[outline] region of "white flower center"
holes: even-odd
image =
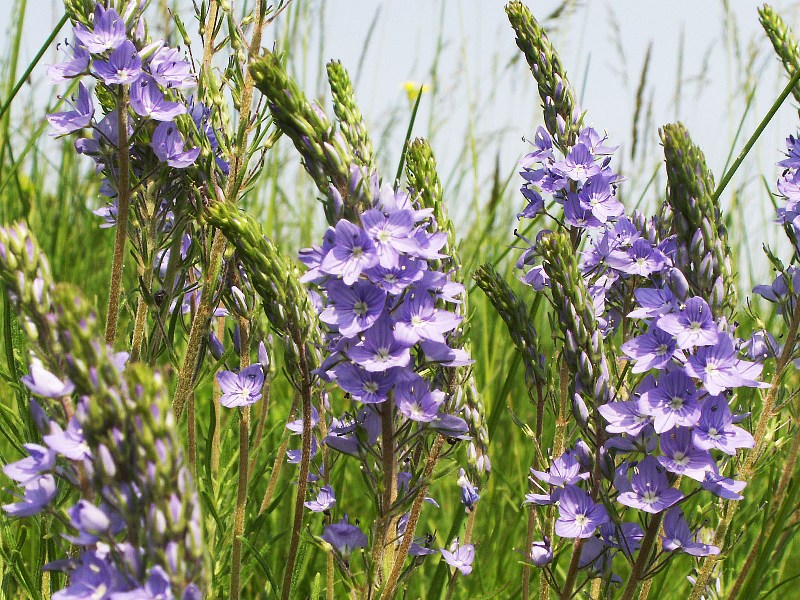
[[[363,385],[363,389],[365,392],[373,394],[377,392],[379,387],[377,383],[375,382],[365,382]]]
[[[589,522],[589,520],[587,516],[583,514],[580,514],[575,516],[575,522],[579,527],[583,528],[587,526]]]
[[[353,309],[354,313],[359,317],[363,317],[367,313],[368,309],[367,303],[363,301],[359,301],[354,304]]]
[[[719,439],[720,435],[719,430],[713,427],[708,430],[707,434],[710,439],[715,440]]]
[[[414,315],[411,319],[411,325],[415,327],[419,327],[423,325],[424,321],[421,316],[417,315]]]
[[[684,399],[677,396],[673,396],[670,400],[668,405],[670,410],[677,411],[682,409],[684,404]]]
[[[364,253],[364,249],[360,246],[356,246],[352,248],[351,257],[357,259],[358,259],[362,257]]]
[[[677,465],[682,467],[687,465],[689,462],[689,460],[685,453],[681,452],[676,452],[673,456],[673,462]]]
[[[653,491],[649,490],[643,494],[641,498],[642,502],[646,504],[654,504],[658,499],[658,495]]]

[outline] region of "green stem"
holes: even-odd
[[[800,80],[800,69],[793,74],[788,83],[748,140],[732,165],[723,175],[713,195],[712,200],[713,204],[717,205],[721,194],[755,143],[787,97]]]
[[[373,560],[373,568],[381,577],[373,577],[374,582],[384,581],[387,575],[383,566],[384,558],[391,566],[392,558],[390,548],[387,544],[387,539],[391,537],[392,525],[392,520],[390,516],[391,507],[396,498],[396,483],[394,437],[393,402],[391,398],[381,405],[382,431],[381,454],[382,458],[383,490],[380,505],[380,517],[375,538],[372,556]]]
[[[127,236],[130,201],[128,130],[128,85],[120,85],[117,108],[118,148],[118,167],[119,171],[117,184],[118,204],[115,241],[105,333],[105,341],[107,345],[113,346],[116,336],[122,279],[122,274]]]
[[[281,594],[281,600],[288,600],[291,592],[291,585],[303,523],[304,513],[304,507],[310,463],[311,445],[311,412],[312,404],[311,400],[312,390],[311,374],[308,367],[307,349],[302,335],[296,335],[294,341],[299,347],[299,362],[301,381],[301,392],[303,427],[301,459],[299,472],[294,521],[292,529],[289,552],[286,563]]]
[[[148,296],[152,297],[152,290],[153,268],[146,264],[143,265],[144,271],[142,280],[143,288],[140,292],[138,300],[132,341],[130,358],[131,362],[135,362],[139,360],[143,343],[146,326],[149,305],[145,298]],[[146,247],[149,253],[155,248],[156,234],[156,229],[155,206],[152,206],[153,211],[146,216],[148,221],[146,229]],[[148,255],[145,260],[150,258]],[[148,210],[152,208],[148,206]]]
[[[245,406],[240,410],[239,441],[238,482],[233,534],[230,593],[231,600],[238,600],[240,596],[240,588],[241,558],[242,545],[241,538],[244,532],[245,513],[247,497],[249,450],[250,406]],[[246,368],[250,363],[249,351],[250,341],[250,324],[244,317],[239,317],[240,339],[240,369]]]
[[[562,592],[560,596],[560,600],[568,600],[572,597],[572,592],[577,575],[578,568],[581,551],[584,540],[583,538],[577,538],[573,546],[573,550],[567,574]]]

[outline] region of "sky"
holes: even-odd
[[[355,80],[357,97],[386,169],[394,171],[411,111],[405,85],[433,85],[423,97],[413,135],[429,136],[458,213],[474,209],[486,197],[495,168],[516,187],[515,166],[541,119],[534,82],[518,52],[500,0],[309,0],[293,6],[307,15],[306,30],[289,67],[311,96],[323,95],[320,77],[325,60],[340,59]],[[535,16],[545,23],[587,114],[587,122],[608,133],[610,142],[620,146],[617,157],[635,198],[662,159],[657,136],[657,127],[680,119],[706,154],[718,181],[733,146],[739,150],[785,85],[786,78],[758,24],[757,2],[704,0],[585,0],[554,25],[545,19],[560,3],[550,0],[529,2]],[[759,172],[774,183],[785,136],[797,130],[798,113],[790,97],[760,139],[733,184],[763,202],[766,194]],[[22,63],[36,52],[61,14],[62,4],[53,0],[27,0]],[[648,46],[652,47],[640,118],[637,156],[631,160],[632,119],[641,72]],[[781,0],[772,5],[795,28],[800,24],[800,3]],[[12,19],[19,18],[17,0],[0,0],[0,31],[7,30]],[[35,69],[30,82],[40,98],[47,98],[50,91],[42,66]],[[767,213],[752,216],[745,225],[755,230],[775,229]],[[177,0],[188,28],[194,25],[190,1]],[[746,89],[756,90],[744,121]],[[265,45],[270,45],[281,22],[265,34]],[[57,60],[52,51],[46,55],[45,64]],[[680,78],[680,99],[676,100],[676,85]],[[430,65],[438,59],[435,79]]]

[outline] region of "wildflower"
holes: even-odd
[[[705,388],[711,394],[721,394],[724,390],[741,386],[752,387],[762,387],[766,384],[755,381],[762,369],[763,365],[737,359],[731,337],[727,334],[721,334],[716,344],[698,349],[695,355],[689,357],[685,370],[690,375],[702,381]]]
[[[376,248],[371,239],[363,229],[343,219],[338,222],[335,228],[334,245],[321,261],[320,270],[325,273],[333,275],[341,275],[345,285],[353,285],[364,270],[377,265],[379,260]]]
[[[261,392],[265,378],[262,366],[257,363],[244,368],[238,374],[230,371],[221,371],[216,375],[222,394],[220,401],[222,405],[229,408],[247,406],[251,405],[261,399]]]
[[[165,162],[170,166],[179,169],[185,168],[193,164],[199,155],[200,151],[199,147],[194,148],[184,151],[184,142],[174,122],[170,121],[160,122],[153,134],[151,145],[154,152],[160,161]]]
[[[312,501],[307,501],[303,504],[313,512],[324,512],[330,510],[334,505],[336,500],[333,488],[329,484],[321,487],[316,499]]]
[[[196,79],[191,72],[191,64],[181,58],[178,50],[167,47],[161,47],[153,54],[148,66],[150,73],[155,81],[162,86],[172,89],[189,87],[194,85]]]
[[[574,485],[567,484],[559,498],[559,517],[555,524],[555,533],[561,537],[572,538],[587,538],[592,536],[596,528],[609,520],[606,508],[601,504],[595,504],[584,490]]]
[[[472,565],[475,555],[474,546],[471,544],[460,545],[456,539],[451,545],[449,551],[442,548],[440,550],[446,563],[459,571],[464,575],[470,574],[472,570]]]
[[[336,550],[346,558],[353,550],[366,547],[367,543],[367,538],[360,529],[359,527],[350,524],[347,514],[338,522],[325,527],[322,537],[325,541],[332,545]]]
[[[107,50],[117,48],[127,40],[126,28],[124,20],[120,16],[113,8],[105,9],[99,1],[95,7],[92,31],[88,30],[83,24],[79,23],[74,28],[75,37],[93,54],[100,54]]]
[[[700,414],[700,407],[697,399],[699,395],[695,388],[694,382],[682,371],[677,370],[660,375],[657,386],[645,392],[641,396],[640,404],[643,411],[654,418],[653,424],[656,433],[662,433],[668,431],[676,426],[683,426],[690,427],[696,424]]]
[[[718,329],[710,309],[705,300],[699,297],[693,297],[688,299],[682,309],[676,313],[672,313],[662,316],[656,321],[656,325],[661,329],[675,336],[678,348],[685,349],[697,346],[706,346],[716,344],[718,336]]]
[[[673,336],[657,327],[652,327],[649,331],[622,344],[621,350],[636,361],[632,369],[632,373],[641,373],[651,369],[661,369],[669,364],[677,349],[677,344]]]
[[[63,382],[54,375],[48,371],[39,362],[33,362],[30,367],[29,374],[22,377],[21,381],[32,393],[49,398],[59,398],[70,394],[74,391],[75,387],[69,380]]]
[[[330,281],[327,287],[328,297],[327,308],[320,314],[320,318],[323,322],[336,327],[342,335],[350,337],[370,327],[382,314],[385,306],[386,292],[366,281],[357,281],[351,285],[346,285],[339,280]]]
[[[130,106],[138,115],[151,118],[157,121],[165,122],[172,121],[176,116],[187,113],[186,105],[180,103],[168,101],[161,91],[153,78],[143,74],[130,88]]]
[[[707,449],[715,448],[729,455],[735,455],[738,448],[753,448],[755,444],[754,438],[749,432],[733,424],[733,416],[725,398],[721,396],[713,396],[704,400],[698,425],[693,430],[693,442],[698,448]]]
[[[693,536],[690,530],[683,513],[680,508],[674,507],[667,512],[664,518],[663,525],[664,535],[661,537],[664,550],[668,552],[680,550],[694,556],[702,556],[715,555],[720,553],[720,549],[714,546],[694,541]]]
[[[472,509],[479,499],[480,497],[476,486],[475,486],[469,481],[463,468],[459,472],[458,484],[461,489],[461,501],[465,506],[468,512]]]
[[[663,469],[655,458],[647,455],[636,467],[629,485],[625,485],[617,499],[621,504],[653,514],[660,512],[682,499],[684,494],[677,489],[671,488]]]
[[[93,63],[96,75],[107,85],[118,84],[131,84],[137,81],[142,73],[142,61],[136,48],[131,41],[125,40],[112,52],[108,60],[95,60]]]
[[[49,65],[47,72],[48,76],[53,83],[58,83],[63,82],[87,72],[90,59],[90,55],[85,46],[75,39],[72,44],[68,42],[64,44],[68,47],[72,56],[69,60],[56,65]]]
[[[54,477],[49,474],[45,474],[28,481],[24,485],[24,494],[20,501],[16,503],[3,505],[2,508],[8,515],[16,517],[25,517],[34,515],[39,513],[54,499],[56,492],[56,485]]]
[[[704,481],[708,472],[715,468],[715,463],[708,450],[695,446],[691,430],[685,427],[675,427],[659,437],[662,455],[656,458],[664,468],[673,473],[687,476],[700,482]]]
[[[538,567],[542,567],[552,562],[553,558],[553,553],[549,538],[546,535],[542,541],[535,541],[533,542],[528,556],[533,564]]]
[[[87,127],[91,122],[94,112],[94,108],[90,93],[84,84],[80,81],[79,85],[77,101],[73,110],[47,115],[47,119],[50,124],[56,131],[57,135],[67,134]]]

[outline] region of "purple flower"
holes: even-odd
[[[662,375],[658,380],[657,386],[643,393],[640,400],[642,411],[654,417],[654,430],[659,434],[668,431],[676,426],[683,426],[690,427],[696,424],[700,414],[700,408],[697,400],[698,396],[693,380],[682,371],[676,370]]]
[[[68,510],[71,525],[79,532],[79,536],[65,536],[70,542],[81,545],[94,545],[100,537],[112,532],[112,528],[119,532],[124,524],[118,514],[112,519],[104,509],[93,504],[85,499],[81,499]]]
[[[676,351],[677,347],[674,337],[666,332],[653,326],[649,332],[625,342],[621,347],[622,351],[637,362],[631,369],[633,373],[641,373],[651,369],[662,369],[669,363]]]
[[[367,538],[358,527],[350,524],[348,516],[346,514],[339,522],[326,526],[321,538],[330,544],[341,554],[347,558],[354,549],[367,547]]]
[[[398,338],[411,345],[422,339],[430,340],[438,342],[446,342],[443,334],[456,328],[463,318],[449,311],[435,308],[434,301],[427,292],[407,294],[404,301],[394,315],[396,320],[395,333]]]
[[[169,121],[160,123],[156,128],[153,134],[151,145],[154,152],[160,161],[165,162],[170,166],[180,169],[185,168],[193,164],[196,160],[200,153],[200,148],[196,147],[189,150],[184,151],[184,141],[174,122]]]
[[[638,275],[646,277],[654,273],[662,271],[668,263],[667,257],[659,250],[652,247],[651,242],[639,237],[627,250],[616,250],[611,252],[606,261],[608,265],[618,270],[631,275]]]
[[[700,484],[703,488],[722,498],[730,500],[739,500],[744,499],[740,492],[748,485],[743,481],[737,481],[720,475],[717,470],[715,464],[714,471],[706,471],[706,479]]]
[[[731,337],[727,334],[720,334],[716,344],[699,348],[695,354],[689,357],[685,369],[688,374],[701,380],[710,394],[721,394],[725,389],[743,386],[752,387],[762,387],[766,385],[759,382],[754,379],[760,375],[763,365],[737,359]]]
[[[705,300],[699,297],[693,297],[688,299],[680,312],[664,315],[657,320],[656,325],[666,332],[676,336],[678,348],[683,349],[699,346],[706,346],[715,344],[719,335],[717,326],[713,319],[711,311]]]
[[[461,501],[465,506],[467,511],[471,510],[480,498],[477,487],[470,482],[466,475],[466,473],[462,467],[459,472],[459,477],[457,481],[458,484],[461,489]]]
[[[48,76],[53,83],[60,83],[85,73],[88,68],[90,57],[89,53],[86,48],[76,40],[73,44],[66,43],[65,45],[69,48],[72,58],[60,64],[49,66],[47,72]]]
[[[591,210],[583,207],[577,195],[571,192],[564,204],[564,222],[572,227],[581,228],[596,228],[601,227],[602,223]]]
[[[635,436],[653,419],[641,409],[639,400],[628,400],[630,401],[611,402],[597,407],[598,411],[609,424],[605,428],[610,433],[627,433]]]
[[[191,87],[195,82],[195,78],[191,71],[191,64],[181,58],[180,53],[177,49],[165,47],[161,47],[152,57],[149,63],[149,70],[153,78],[161,85],[168,88],[182,88]]]
[[[69,576],[69,586],[53,594],[52,600],[84,600],[98,598],[103,600],[111,598],[129,586],[108,560],[99,556],[96,551],[87,551],[81,554],[81,563]]]
[[[740,427],[733,425],[733,416],[725,398],[721,396],[712,396],[703,401],[699,422],[693,430],[693,442],[699,448],[708,450],[714,448],[730,455],[735,455],[738,448],[753,448],[755,444],[753,436]]]
[[[52,500],[55,496],[56,492],[56,485],[54,477],[50,474],[46,474],[28,482],[24,487],[24,494],[20,501],[16,503],[3,505],[3,510],[11,516],[18,517],[25,517],[34,515],[40,513]]]
[[[553,558],[553,553],[549,538],[545,536],[542,541],[535,541],[533,542],[528,556],[533,564],[538,567],[543,567],[552,562]]]
[[[391,321],[387,316],[375,322],[364,334],[361,341],[347,350],[348,357],[368,371],[374,372],[385,371],[393,367],[403,367],[409,364],[411,357],[408,343],[397,339],[392,328]]]
[[[400,381],[395,388],[395,402],[400,413],[411,420],[419,422],[430,422],[435,419],[446,395],[440,390],[431,390],[425,380],[419,376],[415,376],[409,381]]]
[[[138,80],[142,73],[142,61],[136,48],[131,41],[125,40],[113,51],[107,61],[101,60],[95,60],[94,63],[95,74],[107,85],[118,84],[131,84]]]
[[[663,468],[653,456],[646,456],[637,466],[634,470],[634,474],[630,482],[630,491],[622,491],[618,497],[618,501],[624,505],[653,514],[658,513],[671,506],[683,498],[683,493],[670,486]]]
[[[328,435],[324,438],[323,443],[340,452],[355,456],[360,455],[365,446],[370,447],[375,444],[381,431],[381,416],[373,410],[362,410],[354,417],[347,415],[342,420],[334,418],[328,431]]]
[[[578,461],[574,451],[569,450],[553,460],[550,467],[545,473],[531,468],[531,473],[538,479],[551,485],[560,488],[577,483],[589,477],[589,473],[584,471]]]
[[[520,163],[521,167],[526,168],[531,165],[548,161],[553,159],[553,148],[552,139],[549,133],[543,126],[539,126],[534,135],[534,140],[531,142],[535,150],[524,157]]]
[[[125,23],[118,13],[112,8],[106,10],[99,1],[95,7],[93,23],[93,31],[89,31],[83,24],[77,24],[74,29],[75,36],[92,54],[99,54],[109,49],[117,48],[127,40]]]
[[[332,280],[327,284],[328,300],[327,308],[320,315],[320,319],[326,324],[337,327],[340,333],[345,336],[350,337],[370,327],[382,315],[386,301],[386,292],[367,281],[357,281],[351,285],[347,285],[338,280]]]
[[[256,363],[241,370],[238,374],[230,371],[220,371],[217,375],[217,380],[223,393],[220,399],[221,405],[229,408],[249,406],[261,399],[261,392],[265,378],[262,366]]]
[[[31,390],[31,392],[40,396],[51,398],[59,398],[63,396],[70,395],[75,389],[74,385],[68,380],[64,383],[54,375],[48,371],[39,362],[33,362],[30,367],[30,373],[21,378],[22,383]]]
[[[682,427],[677,427],[660,436],[660,445],[663,456],[656,457],[660,464],[670,472],[680,475],[684,475],[701,482],[705,480],[706,473],[715,468],[715,463],[708,450],[696,447],[693,443],[690,429]]]
[[[645,319],[663,315],[672,312],[675,300],[671,291],[667,288],[638,288],[634,291],[634,295],[638,303],[639,307],[627,315],[632,318]]]
[[[349,221],[342,219],[336,225],[332,249],[326,254],[320,265],[320,270],[325,273],[333,275],[341,275],[345,284],[353,285],[364,270],[377,265],[379,261],[377,251],[373,242],[366,232]]]
[[[24,444],[24,448],[28,451],[29,456],[18,461],[5,465],[2,470],[10,478],[24,485],[38,478],[43,472],[51,470],[55,464],[56,455],[52,450],[36,444]]]
[[[43,440],[52,450],[68,459],[78,461],[91,457],[91,451],[84,438],[82,428],[74,416],[69,422],[66,430],[62,430],[60,426],[52,421],[50,425],[51,429],[48,435],[43,436]]]
[[[392,268],[386,268],[379,265],[364,272],[371,281],[389,294],[399,295],[412,284],[420,280],[426,272],[422,270],[420,262],[412,259],[404,255],[400,255],[399,261],[397,266]]]
[[[663,549],[668,552],[680,550],[694,556],[701,556],[716,555],[720,553],[720,549],[714,546],[696,542],[690,530],[683,513],[678,507],[674,507],[667,512],[664,518],[663,525],[664,536],[661,536]]]
[[[303,504],[313,512],[324,512],[330,510],[335,503],[336,500],[333,488],[329,484],[321,487],[316,499],[312,501],[307,501]]]
[[[586,492],[577,486],[567,484],[559,498],[559,517],[555,524],[555,533],[561,537],[572,538],[587,538],[592,536],[596,528],[610,519],[603,504],[595,504]]]
[[[48,122],[56,131],[55,135],[61,135],[68,134],[86,127],[90,124],[94,113],[94,108],[90,93],[84,84],[80,81],[79,86],[77,102],[71,111],[60,112],[47,115]]]
[[[552,169],[556,172],[574,181],[584,183],[588,178],[600,173],[601,167],[595,163],[594,157],[588,147],[581,143],[577,143],[571,149],[565,160],[557,162],[553,165]]]
[[[442,548],[440,550],[446,563],[459,571],[464,575],[470,574],[472,570],[472,565],[475,555],[474,546],[471,544],[460,545],[456,539],[451,545],[449,551]]]
[[[389,213],[384,213],[377,209],[369,209],[361,215],[361,224],[374,242],[380,265],[385,268],[394,268],[398,266],[401,254],[413,254],[417,249],[417,244],[413,235],[414,221],[414,212],[410,210],[399,210]]]
[[[334,368],[337,383],[344,391],[349,393],[356,400],[365,404],[373,404],[383,402],[388,398],[388,394],[394,384],[396,377],[395,369],[379,372],[372,372],[361,368],[349,362],[342,362]]]
[[[616,180],[616,175],[607,175],[601,173],[590,178],[578,193],[578,199],[581,207],[589,211],[602,223],[618,218],[624,214],[624,205],[614,198],[611,183]]]
[[[187,113],[187,107],[181,103],[168,101],[153,78],[144,75],[130,88],[130,105],[137,114],[144,117],[149,117],[157,121],[167,122],[173,120],[176,116]]]

